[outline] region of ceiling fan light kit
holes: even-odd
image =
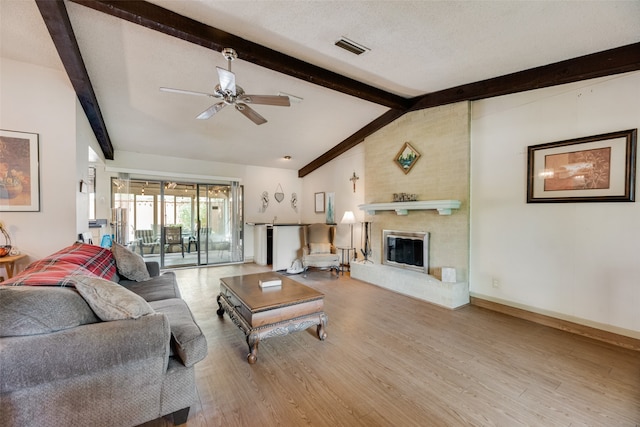
[[[202,120],[210,118],[228,105],[234,105],[235,109],[241,113],[246,117],[258,125],[265,124],[267,120],[246,104],[256,104],[276,106],[290,106],[290,100],[289,96],[274,95],[250,95],[246,94],[242,87],[236,84],[235,74],[231,70],[231,62],[239,57],[233,48],[223,48],[222,55],[227,59],[228,65],[227,69],[216,67],[220,84],[216,84],[214,93],[208,93],[162,87],[159,90],[166,92],[200,96],[207,96],[222,100],[211,106],[198,115],[196,118]]]

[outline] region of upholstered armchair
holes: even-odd
[[[335,225],[330,225],[319,223],[308,225],[304,227],[303,236],[304,240],[303,245],[303,255],[302,259],[303,269],[303,277],[306,277],[308,268],[312,267],[333,270],[335,269],[337,278],[340,267],[340,258],[336,251],[334,244],[336,229]]]

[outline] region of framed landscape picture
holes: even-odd
[[[637,129],[622,131],[543,144],[528,147],[527,203],[574,202],[633,202],[635,198],[635,163],[637,139]]]
[[[0,130],[0,211],[40,211],[39,179],[39,157],[38,134],[12,131]]]
[[[419,158],[420,154],[409,142],[405,142],[401,149],[396,155],[394,160],[395,162],[405,174],[408,174],[415,164]]]

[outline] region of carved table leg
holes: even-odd
[[[260,340],[258,334],[254,333],[250,333],[247,337],[247,343],[249,347],[250,352],[247,357],[247,359],[249,364],[255,364],[257,360],[258,345]]]
[[[219,307],[219,308],[216,313],[217,313],[218,316],[223,316],[224,312],[224,310],[220,301],[222,296],[223,295],[218,295],[217,300]]]
[[[320,317],[320,322],[317,327],[317,334],[320,340],[325,340],[327,336],[327,334],[325,330],[327,321],[327,317],[323,312]]]

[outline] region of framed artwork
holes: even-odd
[[[528,147],[527,187],[527,203],[578,202],[633,202],[635,198],[635,165],[637,138],[637,129],[623,131],[542,144]]]
[[[38,134],[12,131],[0,130],[0,211],[15,211],[19,212],[34,211],[40,211],[39,176],[39,147]]]
[[[405,142],[401,149],[396,155],[394,160],[397,165],[402,169],[405,174],[408,174],[415,164],[420,157],[420,153],[407,142]]]
[[[332,193],[326,193],[326,223],[329,224],[335,224],[335,206],[334,208],[335,193],[331,192]]]
[[[323,192],[318,192],[316,193],[315,194],[315,213],[321,213],[325,212],[325,193]]]

